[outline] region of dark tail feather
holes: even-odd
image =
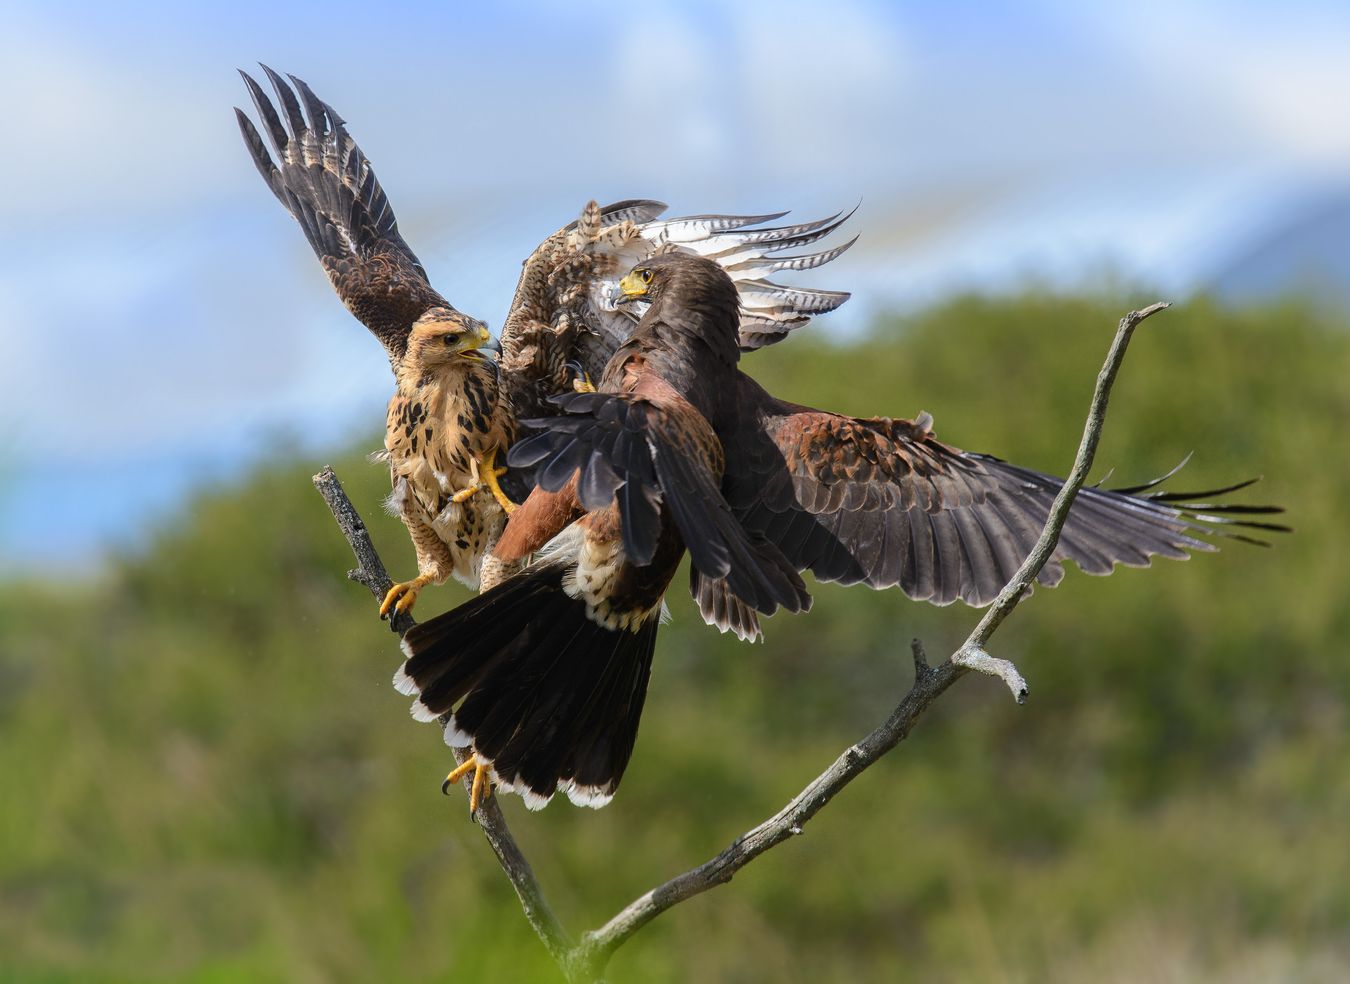
[[[403,639],[406,660],[393,681],[400,692],[418,698],[411,711],[416,719],[428,721],[446,717],[445,739],[452,747],[471,747],[480,758],[492,762],[494,782],[503,790],[518,792],[532,810],[542,808],[556,792],[565,792],[574,804],[601,807],[611,800],[631,755],[645,698],[659,620],[655,613],[634,631],[608,628],[588,618],[585,602],[570,597],[562,588],[568,565],[556,564],[523,573],[448,613],[412,628]]]

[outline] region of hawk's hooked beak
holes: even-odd
[[[465,332],[463,339],[459,344],[460,353],[471,357],[484,358],[484,351],[500,355],[500,344],[493,339],[485,323],[476,320],[470,329]]]
[[[648,292],[648,285],[634,270],[621,279],[611,293],[611,300],[616,306],[632,302],[646,296]]]

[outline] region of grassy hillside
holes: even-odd
[[[1129,354],[1098,461],[1126,483],[1161,473],[1196,449],[1179,486],[1203,487],[1264,472],[1255,496],[1285,503],[1299,532],[1270,550],[1243,547],[1098,580],[1072,571],[1059,589],[1038,592],[995,641],[1030,679],[1031,700],[1019,709],[993,680],[962,680],[901,750],[869,772],[797,838],[720,889],[665,916],[619,951],[611,981],[1343,979],[1350,966],[1350,741],[1347,736],[1350,461],[1343,432],[1350,415],[1350,334],[1295,306],[1234,313],[1197,301],[1147,322]],[[467,814],[463,795],[438,792],[450,759],[435,729],[412,721],[389,681],[399,655],[368,594],[343,578],[351,558],[308,477],[331,459],[396,576],[414,570],[403,530],[378,510],[386,479],[361,456],[374,440],[328,459],[280,454],[268,468],[199,499],[95,583],[61,589],[11,582],[0,604],[0,980],[99,981],[552,980],[556,976]],[[704,628],[684,591],[673,592],[636,755],[616,802],[598,813],[557,803],[534,815],[509,798],[505,809],[563,919],[574,929],[594,924],[650,885],[702,859],[770,812],[885,714],[909,683],[907,639],[922,635],[937,658],[974,624],[971,609],[918,606],[893,593],[821,586],[811,615],[771,619],[763,646],[741,646]],[[1061,474],[1069,464],[1097,367],[1125,301],[1031,296],[1012,301],[961,300],[911,319],[884,321],[860,344],[827,348],[818,327],[746,364],[778,394],[862,414],[932,412],[941,438]],[[424,594],[419,616],[463,599],[458,587]]]

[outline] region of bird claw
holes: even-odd
[[[572,370],[574,374],[572,385],[573,390],[578,393],[595,393],[596,389],[589,375],[579,361],[573,360],[566,363],[566,367]]]
[[[394,584],[388,591],[380,606],[379,615],[382,620],[390,616],[392,611],[400,614],[410,612],[415,604],[420,590],[433,580],[425,575],[420,575],[412,580]]]
[[[470,813],[474,814],[492,793],[491,765],[478,758],[476,754],[470,754],[459,766],[450,772],[442,785],[442,793],[448,795],[451,786],[473,773],[473,777],[470,787]]]

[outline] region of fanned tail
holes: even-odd
[[[452,747],[467,747],[491,766],[493,782],[503,791],[519,793],[529,809],[541,809],[556,792],[564,792],[573,803],[598,808],[610,802],[631,757],[646,693],[659,619],[656,613],[631,630],[609,628],[589,618],[585,601],[568,596],[563,585],[573,566],[554,562],[522,573],[452,611],[412,628],[402,640],[407,659],[394,678],[395,688],[416,699],[411,711],[416,720],[444,720],[445,741]]]

